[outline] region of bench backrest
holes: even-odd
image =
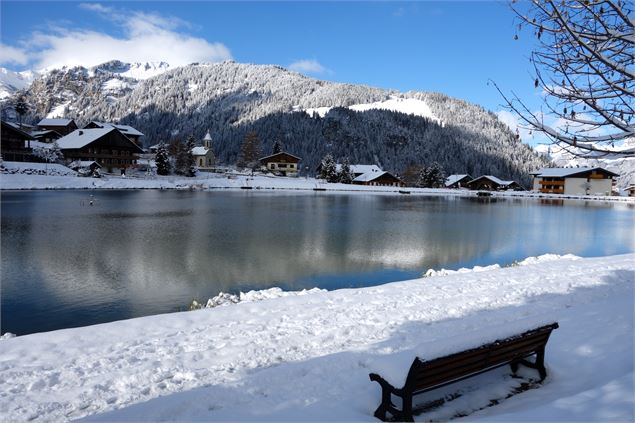
[[[457,381],[532,355],[545,346],[553,329],[557,328],[559,324],[556,323],[525,332],[521,334],[472,349],[427,361],[416,358],[410,369],[404,389],[411,392],[421,392]]]

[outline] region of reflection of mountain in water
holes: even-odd
[[[86,193],[15,193],[16,201],[4,201],[8,194],[3,194],[2,231],[3,304],[47,304],[42,316],[71,310],[88,323],[114,319],[170,311],[194,298],[204,299],[222,292],[283,286],[288,289],[312,288],[321,275],[339,275],[341,286],[348,286],[347,274],[403,269],[421,272],[425,269],[509,261],[548,252],[587,255],[611,254],[635,249],[633,242],[609,227],[612,219],[630,219],[626,227],[633,227],[633,213],[622,214],[613,207],[558,207],[523,201],[505,201],[487,204],[461,199],[351,195],[264,195],[256,193],[204,193],[143,191],[135,192],[97,192],[98,206],[92,207],[79,206]]]

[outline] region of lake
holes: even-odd
[[[193,299],[205,301],[221,291],[234,293],[277,286],[289,291],[315,287],[330,289],[368,286],[418,277],[429,268],[452,269],[497,263],[506,264],[531,256],[549,253],[595,256],[635,252],[635,210],[632,205],[595,202],[549,200],[487,199],[359,194],[231,192],[141,191],[46,191],[1,193],[1,320],[1,331],[22,334],[86,325],[186,309]]]

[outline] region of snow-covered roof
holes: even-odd
[[[114,124],[115,123],[104,122],[92,121],[92,123],[102,128],[109,127],[113,127],[117,129],[125,135],[142,136],[145,135],[133,127],[128,125]]]
[[[191,153],[195,156],[206,156],[209,150],[208,148],[202,146],[199,146],[192,148]]]
[[[79,149],[91,143],[112,131],[116,129],[112,127],[107,127],[104,128],[78,129],[63,137],[56,141],[61,149]]]
[[[354,181],[361,182],[368,182],[373,180],[385,174],[390,174],[386,171],[382,171],[378,172],[371,171],[371,172],[364,173],[355,178]]]
[[[87,161],[77,160],[72,162],[67,166],[71,168],[71,169],[76,168],[88,168],[92,166],[93,165],[95,165],[100,168],[102,167],[98,162],[94,161]]]
[[[73,119],[59,118],[46,118],[41,120],[38,124],[38,126],[66,126],[73,122]]]
[[[507,186],[512,184],[516,182],[514,181],[510,181],[502,180],[494,176],[490,175],[484,175],[477,178],[472,181],[470,181],[470,183],[479,179],[484,178],[488,179],[493,182],[499,185],[503,186]]]
[[[565,177],[596,170],[601,170],[607,173],[617,176],[614,172],[611,172],[603,168],[599,167],[580,167],[578,168],[543,168],[531,174],[537,177]]]
[[[268,156],[263,157],[259,159],[261,162],[275,157],[283,155],[286,156],[297,159],[299,162],[301,159],[301,158],[292,154],[288,153],[284,151],[280,151],[282,152],[275,153]]]
[[[212,138],[209,132],[210,131],[208,131],[205,136],[203,140],[206,141],[212,141]]]
[[[58,132],[52,129],[50,129],[46,130],[32,131],[31,134],[32,136],[37,137],[43,135],[45,135],[51,133],[55,134],[60,135]]]
[[[457,182],[466,177],[469,177],[469,175],[465,174],[458,174],[454,175],[451,175],[446,179],[445,186],[450,186]]]
[[[379,166],[375,165],[350,165],[350,169],[353,174],[375,173],[377,174],[383,172],[383,171]],[[342,164],[336,164],[336,171],[339,172],[342,170]]]
[[[27,139],[33,139],[33,137],[28,133],[21,129],[19,125],[15,123],[11,122],[7,122],[3,120],[2,121],[2,125],[4,125],[10,129],[8,130],[12,130],[16,132],[24,138]]]

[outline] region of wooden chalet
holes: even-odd
[[[78,127],[73,119],[57,118],[47,118],[41,120],[37,125],[40,131],[48,130],[52,130],[63,136],[68,134],[79,128]]]
[[[126,168],[136,165],[138,158],[138,154],[142,154],[143,150],[117,129],[113,127],[107,127],[103,128],[79,129],[57,140],[58,144],[67,162],[80,161],[94,161],[111,173],[115,169],[121,169],[123,174]]]
[[[545,193],[572,195],[611,195],[617,174],[600,167],[581,167],[579,168],[544,168],[532,173],[533,178],[533,190],[538,192]]]
[[[628,196],[631,197],[635,197],[635,185],[631,185],[627,187],[624,190],[628,192]]]
[[[279,174],[283,176],[297,176],[299,167],[298,164],[300,162],[301,158],[285,152],[281,152],[261,158],[260,161],[263,170],[266,170],[276,174]]]
[[[471,190],[491,191],[508,190],[513,190],[517,191],[524,190],[517,182],[513,181],[508,181],[502,180],[494,176],[490,175],[484,175],[467,183],[467,187]]]
[[[445,188],[466,188],[468,183],[474,179],[468,174],[454,174],[456,175],[451,175],[446,179],[445,184]]]
[[[121,133],[127,137],[136,144],[141,147],[142,145],[140,139],[144,134],[131,126],[127,125],[116,124],[108,122],[91,121],[83,128],[88,129],[103,128],[112,127],[118,129]]]
[[[29,161],[32,150],[30,147],[30,143],[33,138],[31,135],[21,130],[17,124],[13,124],[8,122],[2,121],[1,123],[0,146],[0,153],[2,156],[3,160],[12,161]]]
[[[402,187],[406,184],[397,177],[386,171],[376,172],[370,172],[364,173],[358,176],[353,179],[353,184],[373,186],[389,186]]]
[[[37,130],[29,132],[35,141],[50,144],[63,136],[55,130]]]

